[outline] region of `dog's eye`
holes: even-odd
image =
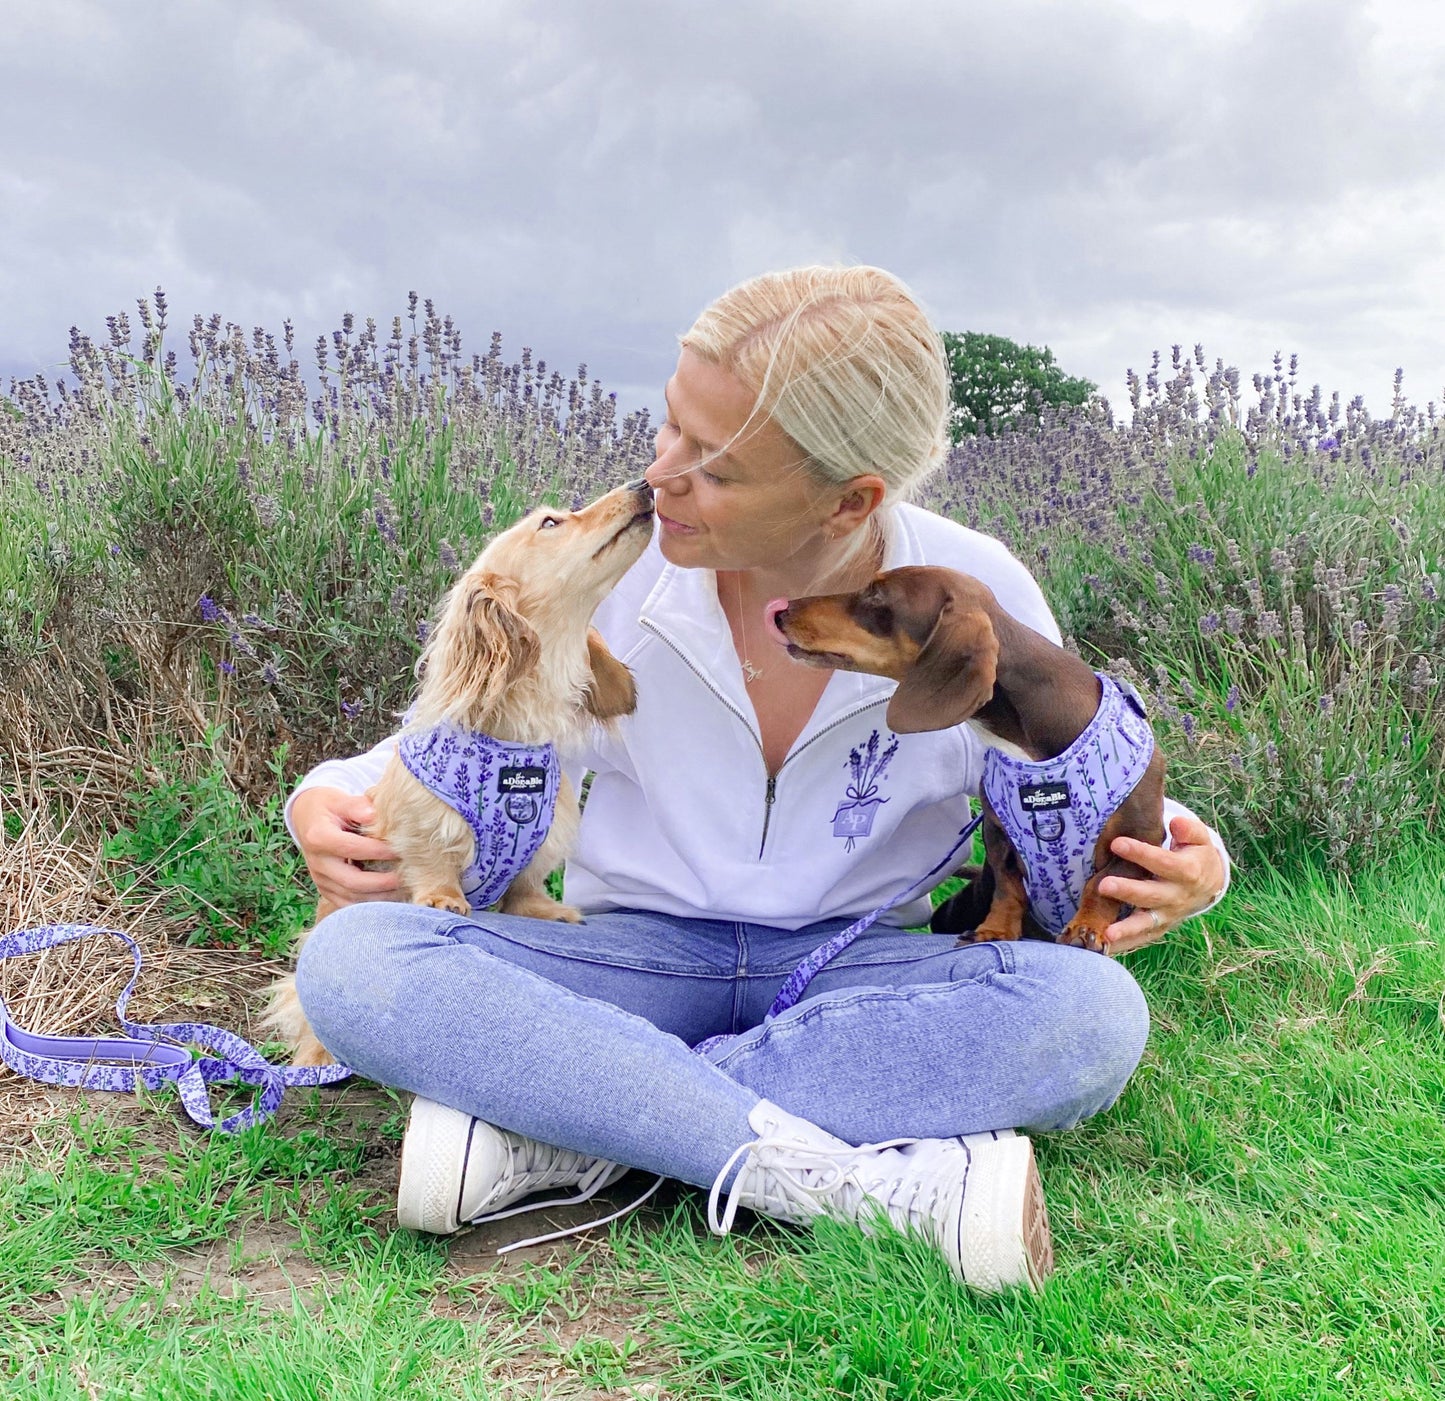
[[[860,621],[865,628],[880,636],[890,636],[893,630],[893,609],[885,604],[865,602],[860,608]]]
[[[539,522],[538,529],[543,530],[559,526],[563,523],[561,519],[553,516],[545,516]]]

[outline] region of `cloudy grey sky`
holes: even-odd
[[[658,406],[679,333],[717,292],[757,271],[815,260],[880,263],[910,282],[940,326],[1051,345],[1068,371],[1095,379],[1120,407],[1124,371],[1177,341],[1255,371],[1277,350],[1300,353],[1302,377],[1386,411],[1397,364],[1412,400],[1441,399],[1445,367],[1445,6],[1430,0],[724,0],[551,0],[232,0],[0,0],[0,379],[63,367],[69,326],[100,334],[106,317],[162,283],[176,324],[198,311],[277,331],[290,315],[306,346],[348,311],[386,323],[414,288],[456,319],[471,350],[484,350],[493,328],[567,371],[583,360],[629,406]]]

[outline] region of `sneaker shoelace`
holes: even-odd
[[[610,1161],[556,1148],[520,1136],[508,1135],[509,1166],[502,1186],[494,1196],[504,1198],[530,1194],[573,1183],[580,1189],[576,1194],[507,1208],[472,1218],[472,1224],[479,1224],[550,1207],[571,1205],[590,1200],[600,1190],[608,1174],[616,1165]]]
[[[933,1237],[942,1217],[965,1186],[971,1151],[954,1140],[922,1141],[893,1146],[893,1153],[882,1154],[874,1172],[868,1172],[866,1160],[855,1175],[860,1189],[871,1201],[877,1204],[897,1228]],[[883,1171],[884,1161],[896,1169],[892,1172]]]
[[[641,1207],[658,1191],[666,1178],[658,1175],[644,1193],[625,1206],[605,1216],[568,1228],[511,1243],[498,1249],[496,1253],[501,1255],[530,1246],[570,1237],[610,1223],[627,1215]],[[551,1205],[565,1205],[587,1200],[600,1189],[601,1179],[588,1193],[560,1202],[544,1203],[518,1208],[500,1214],[513,1215]]]
[[[879,1207],[899,1229],[924,1232],[937,1221],[934,1212],[940,1200],[960,1184],[956,1147],[927,1144],[906,1138],[861,1147],[824,1148],[783,1137],[765,1136],[741,1145],[722,1166],[709,1193],[708,1220],[713,1233],[726,1234],[733,1226],[745,1186],[764,1203],[803,1207],[820,1214],[835,1200],[845,1215],[858,1217],[865,1199]],[[721,1211],[722,1184],[734,1166],[740,1166]]]
[[[617,1165],[610,1161],[556,1148],[519,1135],[508,1135],[509,1163],[506,1190],[497,1194],[504,1197],[520,1190],[530,1193],[575,1181],[579,1190],[575,1195],[522,1204],[471,1218],[469,1224],[476,1225],[545,1209],[579,1204],[592,1199],[608,1183],[609,1175]],[[640,1207],[655,1194],[665,1179],[659,1175],[643,1195],[618,1211],[573,1227],[511,1243],[498,1249],[498,1256],[526,1247],[572,1236],[619,1219]]]

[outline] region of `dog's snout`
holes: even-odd
[[[653,490],[644,478],[625,485],[623,489],[631,494],[633,514],[632,519],[633,524],[650,523],[655,515],[655,499]]]

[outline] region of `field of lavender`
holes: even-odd
[[[7,719],[43,750],[106,734],[122,715],[183,717],[177,742],[209,736],[228,777],[247,798],[264,800],[283,744],[283,776],[380,735],[405,699],[415,652],[437,594],[490,533],[537,499],[581,500],[633,474],[651,459],[646,413],[624,416],[583,367],[569,380],[525,351],[509,364],[495,335],[486,355],[464,355],[458,328],[415,298],[385,338],[371,319],[316,342],[311,393],[291,339],[197,317],[187,332],[188,370],[167,346],[167,306],[161,291],[139,304],[139,332],[120,314],[100,344],[74,331],[68,379],[16,383],[0,414],[0,665]],[[1445,669],[1445,423],[1396,396],[1387,419],[1300,388],[1293,361],[1256,377],[1247,399],[1238,372],[1175,348],[1171,364],[1134,379],[1128,424],[1098,410],[1048,422],[1041,432],[969,439],[955,450],[925,502],[1006,540],[1039,577],[1068,636],[1085,657],[1129,671],[1150,691],[1172,763],[1171,787],[1219,824],[1235,850],[1277,862],[1315,854],[1342,868],[1395,851],[1441,811],[1445,706],[1435,683]]]
[[[500,1297],[532,1350],[539,1319],[581,1317],[598,1296],[626,1300],[600,1337],[545,1344],[602,1395],[636,1374],[615,1323],[646,1293],[667,1396],[774,1396],[785,1373],[797,1396],[957,1396],[964,1356],[975,1395],[1077,1396],[1083,1383],[1115,1396],[1438,1396],[1445,1294],[1412,1260],[1445,1198],[1441,1055],[1445,760],[1445,424],[1397,391],[1387,417],[1304,388],[1293,360],[1245,380],[1180,348],[1132,381],[1127,422],[1097,404],[1021,433],[960,443],[924,502],[1007,541],[1040,580],[1073,647],[1141,685],[1170,761],[1169,789],[1223,831],[1239,867],[1222,909],[1133,960],[1156,1016],[1150,1054],[1125,1099],[1098,1123],[1041,1145],[1066,1266],[1049,1302],[973,1309],[907,1243],[702,1241],[685,1202],[660,1229],[625,1228],[589,1266],[532,1267],[497,1287],[474,1332],[456,1321],[457,1274],[443,1250],[376,1233],[386,1193],[355,1188],[398,1113],[359,1128],[312,1104],[236,1149],[176,1135],[168,1100],[136,1126],[101,1105],[37,1128],[33,1100],[0,1071],[0,1252],[1,1307],[28,1327],[0,1393],[95,1396],[91,1375],[160,1376],[227,1312],[207,1294],[173,1317],[152,1297],[128,1342],[67,1284],[95,1255],[144,1265],[232,1232],[244,1209],[293,1217],[363,1384],[340,1388],[316,1311],[237,1313],[225,1327],[273,1348],[225,1366],[331,1376],[324,1395],[553,1395],[501,1355],[476,1390],[464,1376],[468,1349],[498,1338]],[[160,290],[96,340],[73,330],[67,374],[13,384],[0,406],[0,913],[5,924],[81,918],[153,929],[152,953],[198,940],[213,969],[266,968],[310,914],[309,888],[279,820],[279,801],[299,771],[379,738],[405,701],[434,600],[487,537],[541,497],[569,504],[636,475],[650,459],[651,429],[580,369],[567,378],[531,355],[464,354],[460,330],[415,296],[387,330],[348,315],[302,369],[292,338],[197,317],[178,332]],[[15,982],[5,973],[3,994],[43,1030],[92,1028],[104,1014],[103,982]],[[301,1382],[236,1384],[221,1365],[160,1395],[319,1394]],[[241,1024],[199,962],[176,975],[184,995]],[[87,1220],[86,1242],[43,1236],[49,1222]],[[932,1342],[897,1298],[928,1298]],[[420,1350],[435,1362],[398,1372],[382,1362]],[[1136,1295],[1126,1320],[1113,1293],[1127,1278]],[[103,1368],[84,1348],[120,1351]]]

